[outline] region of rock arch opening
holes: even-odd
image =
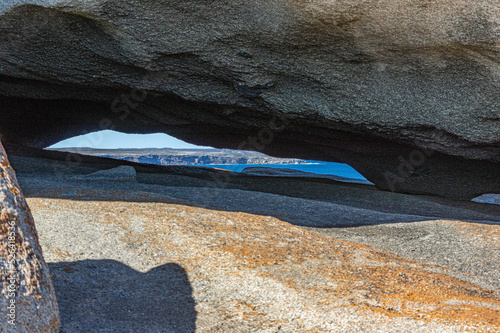
[[[71,6],[62,6],[57,2],[23,1],[23,5],[8,5],[1,11],[0,24],[6,33],[0,44],[0,92],[0,131],[3,143],[42,148],[85,131],[114,128],[127,133],[164,132],[197,144],[236,149],[256,149],[270,156],[348,163],[379,188],[401,193],[426,194],[468,200],[482,194],[500,192],[498,109],[496,85],[498,72],[495,68],[496,51],[491,48],[498,36],[484,27],[494,27],[499,18],[485,15],[479,33],[464,34],[464,22],[476,22],[476,10],[449,16],[449,26],[443,24],[442,13],[451,13],[444,3],[426,8],[406,7],[403,17],[427,17],[426,23],[436,29],[420,29],[421,20],[408,21],[395,31],[385,14],[366,20],[324,21],[316,16],[290,10],[289,6],[273,7],[272,19],[263,24],[262,11],[228,1],[215,11],[208,4],[186,3],[181,11],[177,4],[165,3],[150,8],[137,1],[126,6],[92,6],[76,2]],[[247,18],[243,23],[227,17],[227,12]],[[349,18],[353,13],[351,7],[339,8]],[[322,12],[324,8],[313,6],[309,10]],[[484,30],[491,40],[485,43]],[[203,29],[192,29],[193,22]]]
[[[89,133],[64,140],[45,149],[115,159],[144,164],[150,164],[164,166],[197,166],[220,169],[235,172],[257,176],[304,177],[330,178],[338,181],[368,184],[372,184],[352,167],[346,164],[294,158],[279,158],[270,156],[254,150],[220,149],[207,146],[197,146],[162,133],[148,134],[129,134],[108,130]]]

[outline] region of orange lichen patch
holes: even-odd
[[[462,323],[470,325],[471,318],[475,323],[500,328],[500,302],[492,299],[492,292],[442,274],[432,273],[422,269],[422,267],[414,268],[409,266],[410,262],[382,251],[375,251],[366,246],[349,242],[334,240],[313,232],[309,232],[271,218],[259,217],[244,213],[219,213],[218,219],[210,218],[210,215],[198,216],[197,221],[205,227],[202,229],[192,231],[196,236],[219,241],[211,245],[214,250],[229,252],[237,258],[241,266],[253,269],[272,265],[297,265],[311,260],[341,261],[343,264],[332,267],[328,263],[314,267],[304,267],[305,274],[321,276],[336,283],[338,287],[326,294],[333,294],[334,298],[355,294],[359,290],[369,290],[370,298],[376,300],[376,305],[368,305],[361,300],[352,300],[357,305],[384,312],[384,314],[412,317],[420,320],[439,320],[447,323]],[[366,265],[353,263],[355,253],[368,263]],[[474,304],[486,300],[495,309],[481,307]],[[318,291],[324,295],[316,295],[320,299],[329,299],[332,295],[325,295],[325,289]],[[158,234],[163,227],[155,223],[154,233]],[[182,207],[183,210],[197,214],[193,208]],[[393,304],[402,304],[399,309],[391,310]],[[461,301],[460,305],[452,305],[451,302]],[[298,290],[304,288],[302,284],[295,287]],[[370,266],[370,262],[375,262],[380,265]],[[290,280],[282,279],[282,282],[289,282]],[[386,265],[393,264],[394,268]],[[465,307],[463,304],[471,304]],[[273,276],[280,279],[280,276]]]
[[[69,258],[70,256],[68,252],[64,250],[59,247],[55,247],[51,249],[51,253],[52,251],[56,257],[61,258]]]
[[[348,292],[353,289],[351,284],[362,282],[355,289],[369,290],[370,298],[376,300],[375,304],[367,305],[388,315],[400,315],[418,318],[425,320],[438,320],[448,323],[465,323],[470,324],[471,318],[477,324],[493,327],[500,327],[500,301],[492,299],[494,294],[491,292],[442,274],[430,273],[417,268],[374,267],[366,266],[362,270],[346,267],[335,274],[337,279],[344,276],[345,280],[335,292]],[[488,299],[488,307],[476,306],[478,301]]]
[[[459,221],[445,221],[453,224],[453,226],[466,237],[472,240],[479,240],[496,246],[497,249],[500,250],[500,225],[491,225],[483,224],[467,223]]]
[[[236,300],[232,302],[234,303],[233,308],[238,315],[239,319],[243,320],[251,318],[264,318],[268,314],[261,310],[258,305],[254,305],[247,301],[240,301]],[[282,322],[276,320],[268,319],[265,323],[270,327],[278,327]]]
[[[262,281],[273,281],[299,300],[307,300],[307,309],[316,313],[324,313],[325,318],[332,309],[355,309],[356,313],[380,315],[387,320],[394,318],[404,318],[453,326],[468,326],[476,331],[487,330],[500,330],[500,299],[491,291],[441,273],[436,273],[438,268],[402,258],[385,251],[376,250],[364,245],[338,240],[285,223],[275,218],[236,212],[224,212],[172,204],[156,203],[51,200],[31,199],[30,203],[34,208],[48,203],[53,207],[70,206],[75,209],[85,209],[93,214],[92,218],[117,230],[126,231],[123,241],[141,248],[144,255],[176,263],[184,267],[192,279],[227,281],[239,281],[243,286],[248,275],[262,277]],[[266,315],[266,304],[257,304],[249,301],[246,307],[241,301],[232,307],[246,316],[255,318]]]

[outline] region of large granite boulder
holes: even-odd
[[[10,166],[5,152],[0,142],[0,315],[0,331],[7,333],[25,333],[58,332],[60,325],[59,312],[55,292],[46,262],[44,260],[31,212],[22,194],[14,172]]]
[[[133,133],[165,132],[195,143],[230,148],[256,149],[275,156],[306,158],[349,163],[380,188],[409,193],[423,193],[469,199],[484,193],[500,193],[500,141],[499,62],[500,21],[498,0],[381,1],[333,0],[170,1],[110,0],[79,1],[73,0],[20,0],[0,3],[0,130],[6,142],[45,147],[62,139],[100,129],[114,129]]]

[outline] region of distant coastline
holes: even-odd
[[[200,166],[223,165],[241,165],[250,164],[255,165],[268,164],[282,165],[307,164],[307,160],[291,158],[281,158],[271,157],[256,151],[244,151],[225,149],[183,149],[161,148],[135,149],[105,149],[83,148],[73,147],[75,148],[67,148],[49,149],[60,151],[77,153],[87,155],[125,160],[138,163],[161,165],[193,165]]]
[[[64,148],[55,150],[123,160],[144,164],[194,166],[217,168],[235,172],[245,172],[246,169],[265,168],[273,169],[273,175],[280,168],[283,172],[283,176],[294,177],[310,175],[329,175],[339,177],[339,180],[346,181],[369,183],[362,175],[346,164],[297,159],[271,157],[255,151],[244,151],[225,149],[177,149],[167,148],[137,149],[105,149],[83,148]]]

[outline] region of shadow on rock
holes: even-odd
[[[177,264],[166,264],[155,268],[146,273],[139,272],[119,262],[111,260],[85,260],[84,261],[53,263],[49,265],[55,287],[61,313],[62,333],[83,332],[173,332],[186,333],[195,331],[196,312],[195,307],[195,302],[192,296],[192,289],[185,270]]]

